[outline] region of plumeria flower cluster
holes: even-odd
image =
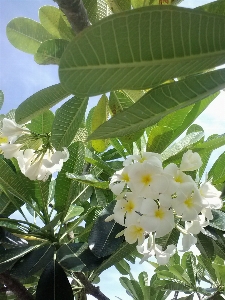
[[[201,167],[202,163],[200,155],[189,150],[183,155],[179,168],[176,164],[172,163],[163,168],[161,155],[156,153],[149,152],[145,152],[139,155],[131,155],[123,162],[124,168],[113,175],[111,179],[109,187],[116,196],[117,201],[112,215],[107,218],[106,221],[114,220],[125,227],[122,233],[128,243],[134,243],[138,240],[138,249],[143,255],[144,260],[152,255],[156,256],[158,263],[162,264],[166,264],[175,250],[175,245],[169,245],[164,252],[160,246],[155,243],[155,239],[162,237],[171,232],[175,226],[183,233],[183,251],[186,251],[198,241],[194,235],[204,231],[204,227],[208,225],[210,220],[213,218],[211,209],[220,209],[222,206],[221,194],[210,182],[206,182],[199,186],[185,171],[196,171]],[[181,227],[177,221],[182,220],[185,224],[185,228]],[[148,235],[148,240],[147,245],[145,239]]]
[[[12,158],[16,158],[19,166],[22,173],[31,180],[39,180],[46,181],[50,175],[61,170],[63,162],[67,161],[69,157],[69,153],[67,148],[63,148],[63,151],[56,151],[52,146],[49,140],[49,135],[47,134],[43,135],[44,139],[46,142],[36,150],[32,149],[24,149],[24,143],[17,143],[18,138],[24,135],[29,135],[28,137],[35,140],[41,136],[31,132],[25,125],[18,125],[15,121],[5,118],[3,120],[2,134],[3,138],[8,141],[5,143],[0,143],[0,148],[3,152],[5,158],[9,159]]]

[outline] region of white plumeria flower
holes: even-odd
[[[182,237],[182,245],[183,249],[179,251],[184,252],[185,252],[189,250],[191,247],[192,246],[196,244],[197,242],[197,238],[190,234],[183,234]]]
[[[182,220],[187,221],[191,221],[196,219],[198,215],[204,207],[200,194],[196,187],[191,183],[187,183],[187,184],[183,186],[182,190],[178,190],[176,194],[176,198],[173,199],[172,204],[172,205],[174,209],[178,215],[182,215]]]
[[[162,246],[155,244],[155,239],[152,234],[151,235],[150,233],[147,244],[145,241],[142,246],[137,246],[137,251],[143,255],[143,257],[140,262],[141,263],[148,260],[148,258],[154,255],[155,255],[157,260],[158,264],[162,265],[166,265],[168,262],[171,256],[175,254],[176,248],[176,246],[174,245],[168,245],[167,249],[164,251],[162,251]]]
[[[22,126],[22,125],[17,124],[15,121],[5,118],[3,120],[2,135],[8,137],[9,139],[10,140],[15,137],[17,137],[25,133],[30,133],[30,131]]]
[[[145,237],[144,235],[145,231],[143,227],[139,224],[138,223],[133,225],[132,225],[128,227],[124,230],[124,235],[125,239],[129,244],[133,244],[134,243],[138,240],[138,245],[139,245],[143,244]]]
[[[223,205],[223,202],[221,198],[220,199],[221,193],[222,192],[218,191],[209,181],[202,184],[199,189],[200,194],[204,202],[206,202],[206,207],[208,207],[212,209],[221,209]]]
[[[182,160],[180,166],[180,170],[183,171],[193,171],[198,169],[202,166],[202,162],[201,158],[199,154],[195,152],[195,153],[190,150],[187,151],[187,152],[183,154]]]
[[[198,215],[197,219],[190,222],[185,222],[185,228],[187,232],[187,233],[192,234],[197,234],[201,232],[204,234],[205,234],[204,226],[205,227],[209,225],[209,222],[205,220],[205,216],[203,215]]]
[[[174,220],[173,211],[161,206],[159,208],[155,201],[151,199],[148,198],[143,200],[141,207],[140,212],[143,216],[140,216],[140,223],[143,228],[148,232],[156,232],[157,237],[161,237],[167,234],[173,229],[175,225]]]
[[[145,163],[138,163],[134,164],[132,169],[130,170],[129,175],[130,180],[129,182],[129,186],[133,192],[143,197],[151,197],[155,199],[157,199],[160,193],[164,193],[167,191],[169,183],[167,177],[163,175],[163,170],[162,168],[148,162],[143,162]]]
[[[111,190],[115,195],[119,195],[123,190],[125,186],[125,185],[129,184],[130,180],[129,171],[131,170],[132,166],[133,165],[125,167],[123,169],[116,172],[112,177],[110,182],[109,187]]]
[[[18,157],[17,156],[18,163],[22,173],[31,180],[41,180],[46,181],[50,175],[54,173],[55,172],[60,171],[62,167],[64,162],[69,158],[69,154],[67,149],[66,148],[62,151],[57,151],[53,152],[49,150],[44,154],[39,154],[39,155],[32,149],[27,149],[24,151],[20,151]]]
[[[9,159],[14,157],[16,158],[19,154],[20,148],[24,145],[20,144],[14,144],[2,143],[0,146],[0,148],[3,152],[5,158]]]
[[[164,168],[164,174],[167,174],[169,181],[169,189],[168,193],[173,194],[178,190],[183,188],[183,186],[190,182],[194,184],[195,186],[195,183],[191,177],[192,176],[187,175],[180,170],[175,163],[171,163]]]
[[[126,192],[128,193],[123,193],[117,197],[117,201],[113,211],[114,213],[114,220],[118,223],[124,226],[129,226],[137,223],[138,219],[141,216],[136,212],[140,210],[140,207],[142,203],[143,199],[138,197],[133,193],[131,192]]]
[[[148,161],[146,162],[151,162],[151,163],[156,165],[157,166],[162,166],[162,158],[160,154],[152,152],[143,152],[142,154],[138,155],[130,155],[123,163],[124,166],[127,166],[132,164],[133,163],[139,162],[142,163]]]

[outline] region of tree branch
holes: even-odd
[[[11,291],[17,298],[19,300],[34,300],[33,296],[30,293],[18,280],[10,275],[6,272],[4,272],[0,274],[0,282],[6,286],[7,288],[7,290]]]
[[[59,8],[63,11],[76,34],[77,33],[78,33],[88,26],[90,26],[90,22],[88,18],[87,12],[82,1],[83,0],[52,0],[55,2],[59,5]]]
[[[99,287],[96,287],[89,281],[88,280],[83,273],[79,272],[75,272],[75,275],[83,285],[85,289],[85,293],[88,294],[92,295],[94,297],[99,300],[111,300],[103,294],[100,290]]]

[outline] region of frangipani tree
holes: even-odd
[[[225,145],[225,135],[213,135],[205,140],[203,128],[193,123],[225,86],[225,71],[215,68],[225,63],[225,1],[217,1],[192,10],[175,6],[181,1],[127,1],[112,0],[67,1],[57,0],[59,7],[44,6],[39,9],[40,23],[21,17],[12,20],[7,27],[8,40],[17,48],[33,55],[36,64],[58,64],[60,83],[39,91],[20,104],[16,111],[1,116],[2,135],[1,140],[0,178],[1,198],[1,235],[0,280],[2,284],[1,299],[32,299],[86,299],[86,295],[90,294],[98,299],[109,299],[94,284],[98,282],[101,273],[114,264],[123,275],[130,274],[131,280],[122,277],[120,281],[134,299],[163,299],[173,291],[183,291],[188,294],[185,299],[192,299],[193,295],[222,297],[224,290],[224,225],[225,215],[223,211],[224,153],[219,157],[208,173],[208,179],[204,180],[204,173],[212,151]],[[138,282],[133,279],[126,260],[134,262],[136,257],[149,260],[152,255],[157,257],[156,273],[149,284],[145,273],[141,273]],[[197,261],[192,253],[186,253],[180,261],[176,248],[181,233],[183,237],[183,250],[188,251],[191,244],[196,244],[201,253]],[[29,222],[21,207],[25,204],[30,214],[41,220],[43,225]],[[86,113],[90,97],[96,95],[100,98],[97,105]],[[70,97],[54,114],[49,108]],[[201,280],[208,281],[213,289],[209,290],[200,287]],[[10,215],[16,211],[21,213],[21,220],[11,219]],[[184,131],[186,136],[177,140]]]

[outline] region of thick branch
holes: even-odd
[[[0,274],[0,282],[3,284],[7,287],[7,290],[11,291],[17,298],[19,300],[34,300],[33,296],[30,293],[17,279],[8,274],[8,273],[5,272]]]
[[[55,2],[59,5],[59,7],[63,12],[66,16],[72,27],[76,34],[77,33],[78,33],[90,25],[90,23],[88,17],[87,12],[83,4],[82,0],[52,0]]]
[[[92,295],[94,297],[99,300],[111,300],[103,294],[100,290],[99,287],[96,287],[89,281],[88,280],[83,273],[79,272],[75,272],[75,275],[83,285],[85,289],[85,293],[88,294]]]

